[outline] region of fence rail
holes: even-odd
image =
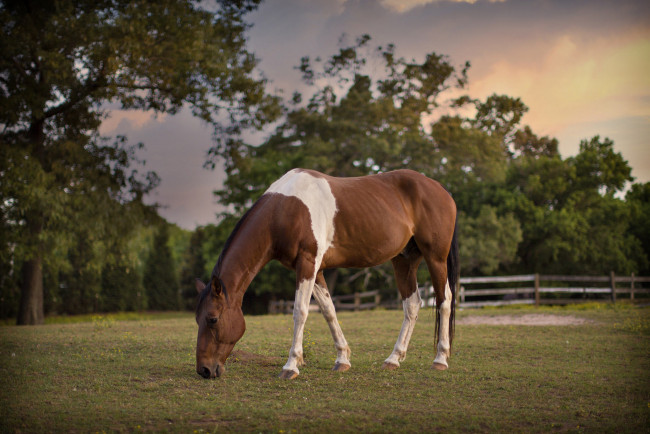
[[[650,277],[644,276],[616,276],[613,272],[608,276],[542,275],[538,274],[496,277],[477,277],[461,278],[458,294],[460,307],[472,307],[523,304],[567,304],[591,301],[610,301],[615,302],[618,296],[625,295],[632,301],[637,295],[646,297],[650,292],[650,288],[636,285],[650,282]],[[523,283],[524,285],[516,287],[488,288],[472,288],[472,286],[490,284],[501,284],[505,286],[511,283]],[[564,294],[565,298],[559,298],[557,294]],[[432,303],[428,299],[426,304]],[[603,299],[602,295],[608,296]]]
[[[334,296],[332,300],[336,310],[350,310],[355,311],[373,309],[378,307],[381,301],[381,297],[378,290],[346,295]],[[293,313],[294,301],[274,300],[269,303],[269,313],[275,314],[278,313]],[[319,307],[312,298],[309,309],[311,311],[319,311]],[[372,301],[363,301],[367,299],[372,299]]]
[[[534,274],[491,277],[461,277],[457,294],[459,306],[468,308],[475,307],[523,304],[546,305],[580,303],[594,301],[616,301],[617,297],[624,296],[634,301],[638,295],[647,299],[650,295],[650,276],[619,276],[612,273],[608,276],[583,276]],[[380,306],[381,298],[379,290],[331,297],[336,310],[360,310],[373,309]],[[269,313],[293,313],[294,301],[270,301],[269,306]],[[434,290],[431,286],[419,287],[423,306],[435,306]],[[401,306],[400,300],[387,300],[381,306],[392,308]],[[312,299],[309,311],[319,311],[318,307]],[[482,285],[490,285],[490,287],[471,288]],[[522,284],[513,287],[509,284]]]

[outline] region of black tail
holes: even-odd
[[[455,325],[455,315],[456,293],[457,287],[459,282],[460,274],[459,247],[457,233],[457,217],[456,220],[450,250],[447,259],[447,277],[452,295],[451,306],[451,312],[449,321],[450,347],[453,341]]]

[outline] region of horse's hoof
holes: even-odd
[[[433,364],[433,368],[437,370],[443,371],[448,369],[448,366],[445,365],[440,363],[436,363],[434,362]]]
[[[333,369],[332,368],[333,371],[342,372],[348,371],[351,367],[349,364],[341,363],[335,363],[335,365]]]
[[[298,372],[290,370],[283,370],[279,377],[279,378],[291,380],[297,378],[299,374]]]
[[[399,365],[387,362],[384,362],[382,366],[382,369],[389,370],[395,370],[399,368]]]

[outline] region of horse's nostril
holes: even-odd
[[[202,377],[207,379],[211,377],[211,373],[210,369],[206,367],[202,367],[198,372]]]

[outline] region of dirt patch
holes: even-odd
[[[541,326],[562,326],[577,325],[594,324],[593,320],[573,316],[569,316],[546,314],[526,314],[524,315],[501,315],[489,316],[485,315],[469,316],[457,319],[457,324],[468,325],[518,325]]]

